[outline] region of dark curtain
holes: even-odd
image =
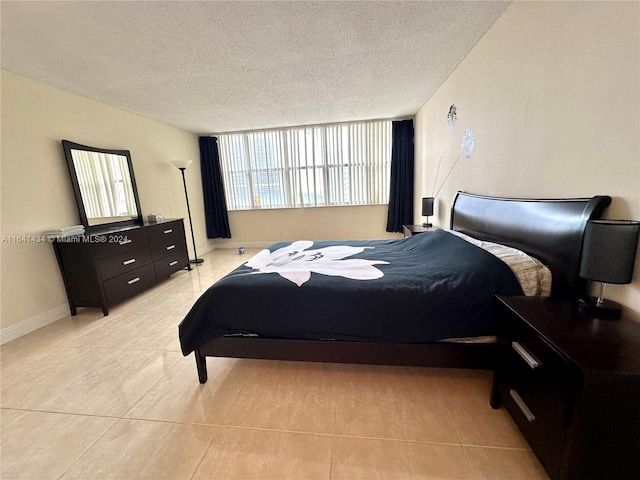
[[[413,201],[414,179],[414,136],[413,119],[398,121],[392,122],[392,146],[390,191],[386,232],[402,232],[402,225],[413,224]]]
[[[231,238],[222,174],[220,164],[217,141],[217,137],[199,137],[199,143],[201,159],[201,167],[205,213],[207,238]]]

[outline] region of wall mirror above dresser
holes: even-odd
[[[94,226],[142,224],[142,216],[130,152],[126,150],[109,150],[82,145],[66,140],[62,140],[63,147],[81,222],[90,232]]]
[[[147,222],[143,221],[130,152],[126,150],[109,150],[85,146],[62,139],[63,146],[81,221],[87,235],[74,235],[57,237],[53,243],[54,249],[64,282],[71,314],[75,316],[77,307],[100,307],[106,316],[110,307],[145,290],[184,268],[190,269],[183,223],[183,219],[169,219],[159,222]]]

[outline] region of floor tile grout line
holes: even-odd
[[[0,407],[0,410],[7,410],[18,411],[28,413],[38,413],[55,415],[78,416],[83,417],[98,418],[113,419],[118,420],[124,417],[109,415],[104,415],[84,413],[66,412],[48,410],[34,409],[27,409],[12,407]]]
[[[90,445],[72,462],[69,465],[59,477],[57,477],[57,480],[60,480],[66,473],[72,469],[74,465],[78,463],[87,453],[118,424],[122,420],[112,417],[100,417],[103,418],[111,418],[115,420],[111,426],[105,430],[102,435],[101,435]]]
[[[484,445],[466,444],[462,444],[462,447],[472,449],[470,448],[485,449],[500,450],[511,451],[515,451],[532,452],[531,448],[509,447],[490,445]]]
[[[467,449],[464,446],[462,447],[463,453],[471,469],[474,479],[478,480],[478,472],[476,472],[476,469],[470,459],[469,456]]]
[[[163,375],[159,375],[156,381],[148,388],[143,392],[133,404],[121,417],[121,419],[124,419],[125,417],[153,388],[163,380]],[[173,366],[170,367],[169,370],[173,370],[172,369],[177,367],[178,366],[178,362],[176,361]]]
[[[387,441],[397,443],[406,443],[432,445],[440,445],[453,446],[467,448],[476,448],[515,451],[531,451],[530,448],[507,447],[490,445],[462,444],[451,442],[443,442],[413,439],[404,439],[384,437],[363,436],[334,433],[316,432],[297,430],[270,428],[236,425],[229,425],[221,423],[184,422],[169,420],[134,417],[126,417],[129,410],[122,416],[104,415],[55,411],[32,409],[26,409],[11,407],[1,407],[2,410],[9,410],[30,413],[41,413],[57,415],[89,417],[96,418],[101,418],[126,421],[193,426],[218,427],[219,428],[284,433],[321,436],[325,437],[380,441]]]
[[[439,378],[436,374],[435,378],[435,384],[440,396],[443,400],[444,405],[447,416],[451,425],[452,426],[458,440],[459,445],[463,447],[463,444],[461,436],[454,420],[453,416],[449,407],[449,402],[446,401],[444,392],[441,387]]]

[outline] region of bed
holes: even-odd
[[[458,192],[453,202],[450,231],[438,230],[400,240],[345,242],[316,242],[304,241],[274,244],[217,282],[202,295],[180,325],[179,332],[183,355],[194,353],[200,384],[207,381],[206,356],[354,363],[472,368],[492,368],[495,344],[476,340],[490,338],[494,331],[493,298],[497,295],[523,295],[528,288],[504,258],[494,256],[492,248],[514,249],[535,264],[537,272],[550,274],[552,281],[547,293],[536,276],[537,293],[566,298],[576,298],[584,292],[584,282],[578,275],[584,229],[588,220],[599,218],[612,199],[607,196],[565,199],[521,199],[490,197]]]

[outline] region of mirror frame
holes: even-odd
[[[79,144],[66,140],[62,140],[63,147],[75,197],[81,222],[85,227],[87,231],[98,230],[96,229],[118,226],[140,225],[143,224],[143,219],[132,163],[130,151],[126,150],[117,150],[103,149]],[[126,157],[136,206],[138,215],[127,220],[89,225],[89,223],[77,176],[76,168],[73,161],[72,150],[80,150],[92,152],[118,155]]]

